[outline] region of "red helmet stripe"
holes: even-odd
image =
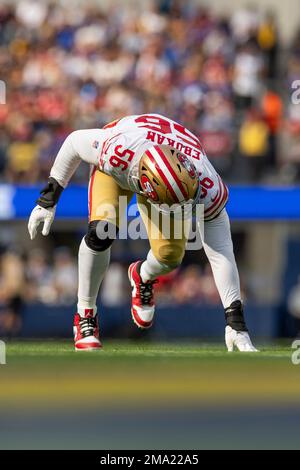
[[[174,179],[180,190],[185,199],[189,198],[188,197],[188,194],[187,194],[185,189],[178,177],[174,171],[167,158],[164,153],[159,146],[154,146],[155,150],[158,152],[164,163],[168,169]]]
[[[152,162],[156,165],[157,170],[161,177],[164,182],[172,195],[177,202],[179,202],[179,199],[176,194],[172,186],[162,170],[158,164],[157,166],[157,162],[153,155],[151,154],[150,150],[148,150],[145,152],[151,161]]]

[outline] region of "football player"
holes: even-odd
[[[178,237],[175,233],[175,222],[178,218],[178,206],[181,211],[189,204],[193,207],[200,203],[204,209],[204,230],[201,236],[203,247],[211,265],[216,285],[225,311],[225,340],[228,350],[256,351],[250,340],[243,313],[238,272],[233,251],[229,219],[225,207],[228,197],[228,189],[207,158],[198,138],[185,127],[174,121],[158,114],[132,115],[115,121],[102,128],[74,131],[67,137],[58,153],[50,173],[48,183],[42,191],[29,220],[28,227],[31,240],[36,236],[39,224],[43,223],[42,234],[48,236],[60,196],[82,160],[92,165],[89,187],[89,222],[87,232],[80,245],[78,258],[79,270],[78,301],[74,322],[75,350],[92,350],[101,348],[96,302],[100,285],[110,261],[110,251],[123,215],[120,203],[121,195],[128,201],[136,192],[139,209],[148,234],[151,248],[145,260],[136,261],[129,266],[129,278],[132,288],[132,318],[139,328],[150,328],[153,322],[155,308],[153,291],[156,278],[171,271],[180,265],[184,255],[187,241],[185,233]],[[167,213],[169,208],[170,231],[168,237],[164,236],[160,218],[153,221],[153,209]],[[154,224],[157,230],[152,230]]]

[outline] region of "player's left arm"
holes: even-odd
[[[41,191],[40,196],[37,201],[37,204],[31,213],[28,224],[28,229],[31,239],[35,238],[39,225],[43,224],[42,234],[45,236],[49,234],[50,228],[55,217],[56,207],[60,197],[64,189],[68,184],[74,173],[78,167],[81,161],[94,165],[98,165],[97,153],[95,148],[93,148],[92,143],[95,136],[99,139],[101,132],[99,129],[90,129],[86,130],[80,130],[72,132],[65,140],[59,151],[53,164],[47,184]]]
[[[250,339],[247,328],[243,312],[243,307],[241,299],[239,275],[234,254],[229,219],[226,209],[223,209],[219,215],[214,219],[204,223],[204,231],[202,238],[203,247],[210,263],[213,273],[214,278],[225,312],[226,327],[225,332],[225,339],[228,350],[232,351],[235,345],[240,351],[256,351]]]

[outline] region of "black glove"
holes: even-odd
[[[61,194],[64,188],[53,178],[49,176],[48,183],[42,190],[41,190],[39,199],[36,202],[38,205],[46,209],[54,207],[57,204]]]

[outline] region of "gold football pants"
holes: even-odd
[[[138,207],[144,224],[146,229],[152,251],[157,260],[167,265],[175,267],[181,263],[185,251],[187,230],[183,223],[175,225],[174,218],[163,216],[141,195],[137,195]],[[133,195],[131,191],[122,189],[115,181],[112,177],[105,174],[94,168],[91,175],[89,186],[89,221],[102,220],[106,220],[119,227],[121,219],[126,215],[127,205]]]

